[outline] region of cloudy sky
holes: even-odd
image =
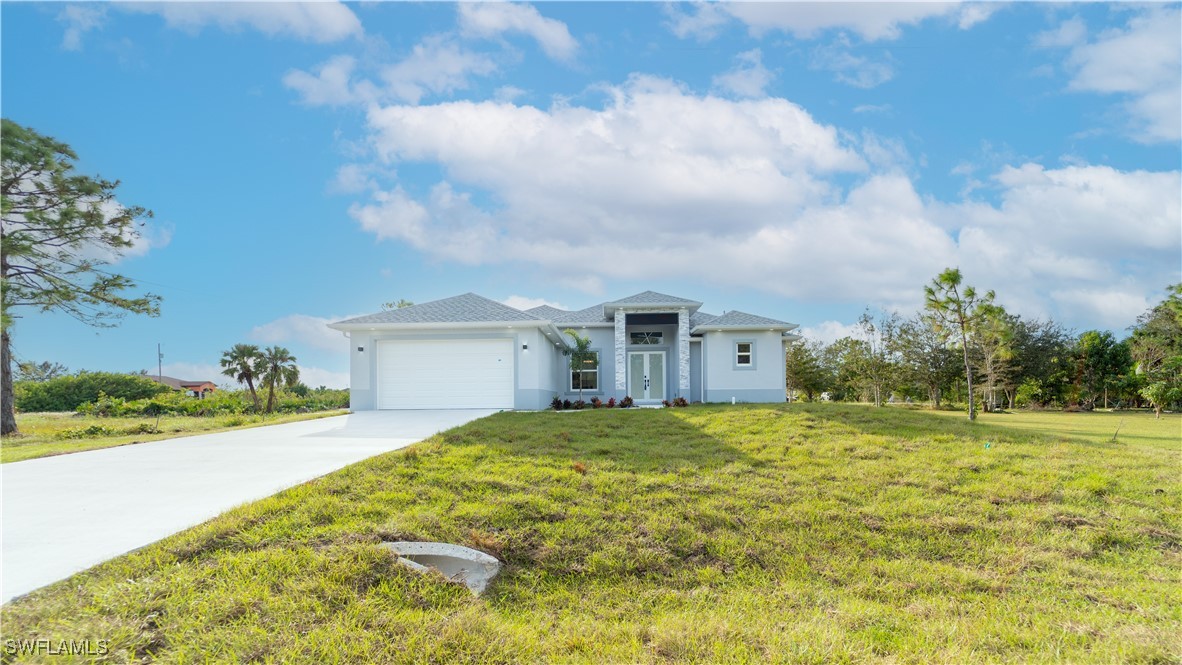
[[[323,324],[402,298],[421,302],[471,291],[521,307],[544,303],[575,309],[649,289],[701,300],[709,312],[736,309],[792,321],[823,340],[839,336],[866,306],[915,312],[925,283],[945,267],[960,266],[970,284],[997,291],[999,302],[1023,316],[1052,318],[1076,329],[1124,330],[1181,276],[1182,21],[1178,4],[625,3],[451,4],[440,3],[78,4],[2,3],[3,116],[73,145],[84,172],[122,180],[119,200],[155,211],[142,239],[116,268],[164,298],[161,318],[129,318],[117,329],[95,331],[65,317],[25,312],[13,334],[18,358],[61,362],[73,369],[137,370],[156,366],[156,343],[164,345],[166,374],[212,379],[220,352],[235,343],[283,344],[296,353],[309,385],[346,386],[347,340]]]

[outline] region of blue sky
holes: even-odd
[[[828,341],[842,334],[866,306],[915,312],[925,283],[946,266],[960,266],[970,284],[997,291],[999,302],[1027,317],[1050,317],[1073,328],[1123,331],[1181,277],[1182,21],[1178,4],[656,3],[421,4],[2,3],[3,116],[73,145],[83,172],[120,179],[119,200],[154,210],[141,240],[116,268],[164,299],[160,318],[130,317],[118,328],[95,331],[63,316],[25,312],[13,334],[18,358],[61,362],[73,369],[132,371],[156,366],[156,343],[164,345],[166,374],[212,379],[220,352],[238,342],[282,344],[296,353],[308,384],[346,386],[347,341],[323,324],[402,298],[420,302],[471,291],[519,306],[547,303],[574,309],[649,289],[702,300],[706,311],[741,310],[800,323],[808,334]]]

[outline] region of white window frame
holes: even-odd
[[[744,370],[754,370],[756,367],[756,346],[754,340],[744,340],[735,340],[733,350],[733,360],[735,369]],[[747,356],[748,363],[740,363],[740,357]],[[748,352],[741,351],[741,345],[748,345]]]
[[[576,370],[570,369],[568,373],[568,384],[569,392],[573,393],[577,393],[580,389],[574,386],[574,378],[576,371],[581,374],[594,373],[596,380],[596,388],[590,388],[585,387],[581,390],[585,393],[589,392],[593,393],[602,392],[602,388],[600,384],[600,362],[601,353],[597,348],[588,350],[595,355],[596,360],[594,369],[584,369]]]

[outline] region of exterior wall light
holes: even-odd
[[[362,346],[358,346],[357,349],[358,352],[364,352],[364,347]]]

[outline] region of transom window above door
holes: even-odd
[[[634,345],[658,345],[663,343],[663,333],[658,331],[641,331],[630,333],[630,343]]]

